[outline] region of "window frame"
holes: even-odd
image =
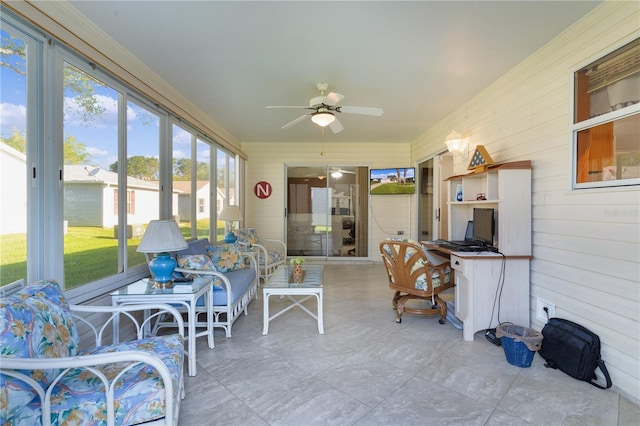
[[[26,172],[27,186],[26,277],[27,282],[48,278],[64,283],[64,231],[63,128],[63,115],[64,83],[62,70],[65,62],[97,78],[116,90],[123,105],[131,101],[158,114],[160,118],[160,173],[159,182],[162,189],[158,208],[161,218],[171,217],[172,207],[172,176],[172,123],[177,123],[184,128],[195,129],[192,125],[172,113],[169,107],[160,104],[132,88],[132,83],[122,80],[75,50],[70,46],[51,37],[47,32],[23,20],[2,4],[0,17],[4,31],[29,43],[26,60],[27,66],[26,130]],[[148,275],[148,269],[145,263],[127,267],[127,244],[118,242],[118,261],[123,269],[116,273],[65,291],[65,295],[71,303],[81,303],[93,298],[103,296],[120,287]],[[244,159],[196,129],[190,132],[210,145],[211,155],[210,173],[211,185],[215,187],[215,153],[218,148],[223,149],[235,158],[236,169],[240,166],[244,167]],[[118,162],[126,168],[127,156],[127,139],[125,134],[118,142]],[[119,223],[126,223],[127,197],[118,197]],[[119,176],[120,195],[126,186],[126,171]],[[124,108],[119,111],[118,125],[126,124]],[[236,179],[236,194],[243,190]],[[215,225],[216,217],[212,214],[209,219]],[[212,202],[212,213],[215,212],[215,198]],[[126,234],[123,226],[119,240]]]
[[[610,189],[631,187],[640,185],[640,177],[636,178],[597,181],[591,182],[578,182],[578,133],[607,123],[615,123],[625,118],[634,116],[640,114],[640,103],[629,106],[616,110],[608,112],[577,122],[576,115],[578,90],[576,82],[576,76],[578,72],[591,65],[599,61],[621,48],[635,42],[639,37],[632,37],[613,47],[604,53],[599,54],[587,60],[571,70],[569,78],[571,100],[570,101],[570,109],[571,151],[570,157],[572,162],[571,173],[571,190],[597,189],[601,189],[605,188]]]

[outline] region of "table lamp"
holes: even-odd
[[[237,239],[233,232],[233,222],[238,222],[242,221],[242,216],[238,205],[225,205],[222,209],[219,215],[218,214],[218,219],[227,221],[228,232],[224,239],[225,243],[234,243]]]
[[[176,261],[168,253],[188,248],[188,244],[182,235],[175,219],[170,220],[153,220],[149,223],[136,252],[149,253],[157,253],[156,257],[149,262],[149,268],[156,282],[165,285],[172,282],[172,276],[173,272],[176,267]]]

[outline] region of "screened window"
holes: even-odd
[[[238,197],[237,186],[237,176],[236,158],[233,154],[219,147],[216,151],[216,185],[217,193],[216,210],[217,208],[216,217],[225,205],[240,205],[240,201]],[[225,221],[218,220],[216,226],[217,241],[223,240],[225,235]]]
[[[185,237],[207,236],[215,220],[212,184],[217,172],[213,158],[217,145],[189,128],[189,124],[169,114],[162,106],[138,93],[125,81],[121,81],[102,69],[13,15],[2,6],[1,15],[0,87],[2,94],[2,117],[0,124],[0,286],[23,277],[28,281],[55,279],[64,286],[66,297],[77,304],[149,275],[144,256],[136,250],[148,222],[153,219],[172,217],[177,219]],[[179,212],[181,200],[188,198],[192,204],[183,221]],[[186,183],[185,189],[175,188],[169,192],[172,181]],[[225,165],[235,164],[236,158],[231,154]],[[181,122],[183,126],[175,126],[172,138],[172,122]]]
[[[160,146],[161,142],[160,133],[162,119],[160,113],[148,107],[141,102],[132,100],[128,100],[126,104],[126,114],[124,114],[126,122],[126,176],[122,177],[126,184],[127,190],[126,213],[123,217],[127,223],[126,232],[119,235],[126,247],[127,263],[128,267],[147,263],[144,254],[135,251],[142,237],[144,228],[151,220],[160,219],[161,200],[160,187]],[[118,161],[109,165],[112,171],[118,171]]]
[[[211,144],[204,140],[196,137],[195,152],[195,163],[194,161],[195,171],[194,175],[196,180],[197,198],[203,199],[198,205],[196,227],[196,232],[199,237],[205,236],[211,239],[210,229],[213,218],[210,212],[211,200],[211,196],[215,193],[212,189],[211,178]]]
[[[627,185],[636,185],[640,183],[640,38],[579,70],[574,75],[575,106],[574,111],[574,187],[578,188]]]
[[[0,283],[7,283],[27,276],[27,211],[28,207],[27,162],[27,110],[28,112],[27,83],[28,73],[34,71],[27,54],[33,48],[35,43],[16,31],[8,32],[9,26],[0,30],[1,40],[0,44],[2,66],[0,89],[2,96],[2,118],[0,122],[0,190],[2,194],[2,202],[0,202]]]

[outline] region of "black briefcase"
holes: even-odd
[[[543,337],[542,346],[538,353],[546,362],[545,366],[551,368],[558,369],[579,380],[585,381],[599,388],[604,389],[610,388],[612,384],[610,377],[600,353],[600,340],[598,336],[586,328],[569,320],[558,318],[550,318],[542,331]],[[596,383],[597,377],[595,372],[599,367],[606,380],[606,386]]]

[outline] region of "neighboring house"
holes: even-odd
[[[22,153],[4,143],[0,143],[0,191],[3,195],[3,199],[11,199],[10,203],[4,202],[0,203],[0,235],[22,233],[26,233],[27,225],[27,200],[26,179],[22,178],[26,172],[26,156]],[[5,198],[4,194],[9,194]]]
[[[173,181],[173,189],[179,191],[178,202],[178,214],[181,221],[189,221],[192,216],[192,201],[193,199],[191,187],[191,181]],[[195,201],[196,209],[196,220],[197,220],[209,217],[210,207],[210,183],[207,181],[196,181],[196,197]]]
[[[179,192],[177,205],[178,207],[178,214],[181,221],[189,221],[192,216],[191,214],[193,197],[191,191],[191,181],[173,181],[173,190]],[[195,201],[196,211],[196,220],[205,219],[210,217],[210,183],[207,181],[196,181],[196,197]],[[220,188],[216,188],[216,212],[219,213],[225,203],[224,191]],[[234,204],[235,197],[233,190],[230,190],[230,199],[229,204]]]
[[[65,197],[64,219],[68,226],[95,226],[107,228],[117,225],[117,214],[115,201],[120,194],[117,174],[100,168],[81,165],[68,165],[64,167]],[[26,155],[0,142],[0,191],[4,194],[11,194],[7,198],[11,199],[13,203],[1,203],[0,208],[0,234],[26,233],[27,225],[27,200],[26,179],[16,179],[16,176],[23,176],[26,172]],[[141,225],[157,218],[159,198],[157,181],[146,181],[129,177],[127,194],[128,200],[128,225]],[[174,190],[174,205],[177,205],[178,192]],[[173,209],[177,212],[177,207]]]
[[[117,197],[127,196],[127,224],[132,225],[140,225],[148,223],[150,220],[157,219],[159,202],[158,181],[147,181],[131,177],[127,177],[127,188],[126,193],[118,188],[118,174],[101,168],[82,165],[65,165],[64,170],[64,206],[64,220],[68,222],[68,226],[94,226],[108,228],[117,225]],[[173,198],[174,206],[177,206],[178,193],[174,191]],[[177,214],[177,207],[174,207],[174,215]]]

